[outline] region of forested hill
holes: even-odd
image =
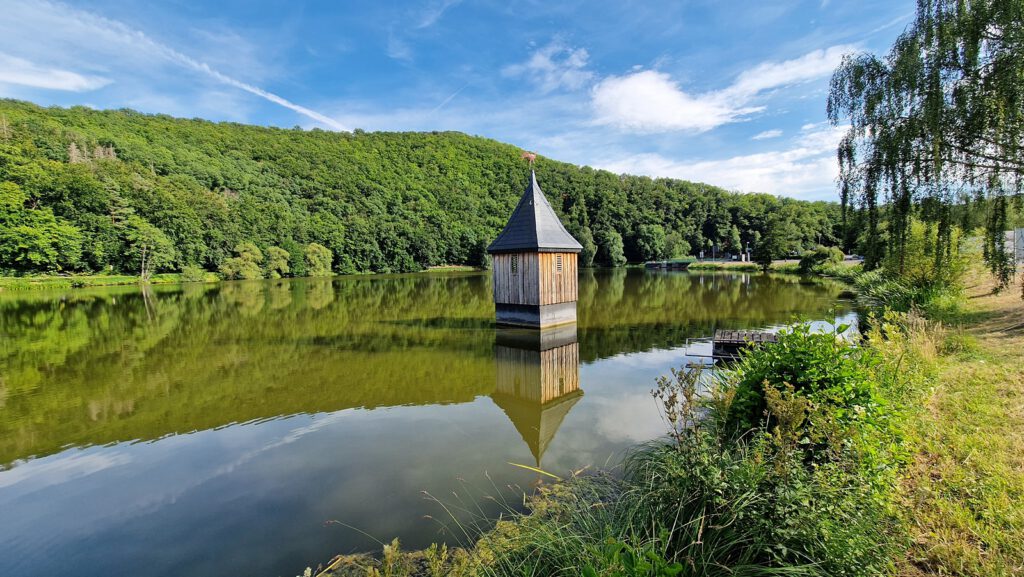
[[[191,265],[238,275],[240,257],[252,258],[250,241],[259,249],[263,269],[302,276],[319,253],[337,273],[409,271],[440,264],[482,264],[486,246],[504,224],[526,183],[527,169],[517,147],[459,133],[351,133],[271,128],[147,115],[128,110],[97,111],[86,108],[43,108],[27,102],[0,99],[0,272],[75,271],[116,271],[138,273],[144,257],[153,270],[178,270]],[[688,255],[713,245],[722,253],[769,238],[780,255],[836,238],[839,207],[832,203],[807,203],[760,194],[735,194],[716,187],[677,180],[624,176],[538,157],[537,172],[543,188],[570,231],[587,247],[583,259],[609,264]]]

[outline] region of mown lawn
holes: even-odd
[[[913,427],[916,458],[910,470],[905,500],[913,544],[900,571],[907,575],[1024,576],[1024,304],[1016,287],[994,296],[991,283],[981,282],[969,288],[967,311],[948,330],[935,388]]]

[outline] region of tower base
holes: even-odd
[[[577,321],[577,309],[575,301],[547,305],[523,305],[496,303],[496,319],[498,325],[537,328],[543,328],[573,323]]]

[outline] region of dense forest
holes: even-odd
[[[486,245],[496,236],[518,199],[528,176],[518,147],[459,133],[373,133],[271,128],[148,115],[128,110],[98,111],[87,108],[44,108],[22,101],[0,100],[0,273],[77,272],[119,272],[146,275],[161,271],[215,271],[234,278],[342,273],[411,271],[443,264],[486,265]],[[821,244],[837,244],[841,236],[838,204],[800,201],[763,194],[743,194],[680,180],[624,176],[538,157],[536,168],[547,195],[569,229],[584,245],[583,264],[612,265],[710,252],[736,253],[748,248],[779,257]]]

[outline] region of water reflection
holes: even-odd
[[[501,328],[497,330],[495,351],[496,377],[496,388],[491,397],[510,419],[529,448],[537,466],[541,466],[543,454],[554,438],[563,420],[582,395],[579,377],[579,344],[577,340],[577,325],[573,324],[540,330]]]
[[[843,287],[826,283],[805,284],[792,277],[616,271],[582,271],[576,330],[525,334],[495,328],[488,273],[229,282],[216,285],[125,287],[49,292],[0,293],[0,512],[0,575],[52,575],[73,566],[79,575],[131,574],[140,577],[225,575],[244,565],[270,575],[291,575],[336,553],[378,548],[368,536],[323,523],[335,518],[386,541],[397,535],[411,548],[450,538],[425,516],[442,513],[420,493],[466,496],[456,477],[476,487],[527,484],[536,477],[507,463],[536,463],[557,474],[611,462],[633,444],[664,432],[649,392],[656,377],[694,354],[693,340],[708,339],[716,328],[763,328],[790,322],[795,316],[831,320],[848,309],[836,300]],[[482,501],[465,503],[469,510],[498,514]]]

